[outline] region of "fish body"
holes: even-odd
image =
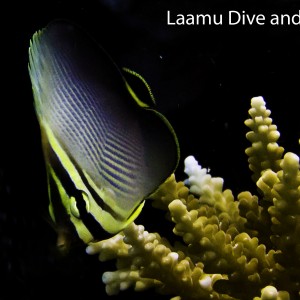
[[[79,236],[85,243],[95,240],[100,232],[114,234],[120,231],[137,217],[143,206],[144,200],[175,171],[179,157],[179,146],[174,130],[164,116],[138,97],[109,55],[85,32],[72,24],[64,21],[54,21],[42,30],[35,33],[32,38],[29,51],[29,71],[34,97],[34,105],[41,131],[42,145],[48,178],[48,189],[50,200],[49,212],[52,218],[57,224],[71,223]],[[124,69],[132,75],[137,74]]]

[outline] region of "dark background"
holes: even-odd
[[[177,133],[181,147],[182,156],[176,175],[178,180],[183,179],[183,159],[188,155],[193,154],[202,166],[210,168],[212,175],[225,178],[225,188],[231,188],[236,196],[242,190],[250,190],[255,194],[255,185],[251,182],[245,149],[249,145],[245,138],[247,129],[244,124],[252,97],[260,95],[264,97],[281,134],[280,143],[288,151],[299,153],[298,140],[300,136],[299,111],[300,26],[248,26],[167,26],[167,9],[174,13],[222,13],[226,16],[229,10],[244,10],[248,13],[261,13],[267,16],[272,13],[299,13],[300,1],[178,1],[138,0],[54,1],[12,1],[1,8],[1,47],[2,53],[1,66],[0,155],[0,277],[0,299],[14,299],[17,295],[23,299],[39,299],[45,297],[64,297],[78,299],[81,293],[86,297],[107,298],[101,279],[102,272],[115,269],[113,263],[100,263],[95,256],[88,256],[82,247],[75,247],[67,257],[61,257],[55,249],[56,233],[47,221],[47,190],[38,124],[34,114],[31,86],[27,70],[29,41],[33,33],[54,19],[63,18],[77,23],[89,31],[112,56],[119,66],[125,66],[142,74],[152,88],[157,100],[158,108],[171,122]],[[152,209],[148,204],[136,222],[145,224],[149,230],[162,231]],[[149,291],[139,294],[128,291],[120,294],[118,298],[127,296],[153,298],[153,292]]]

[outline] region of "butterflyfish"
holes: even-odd
[[[150,88],[142,76],[128,69],[120,69],[102,47],[82,29],[66,21],[55,21],[50,23],[43,29],[35,33],[30,41],[29,54],[29,71],[34,99],[34,106],[41,133],[41,141],[47,174],[49,199],[49,210],[52,220],[58,224],[70,224],[79,238],[85,243],[97,240],[104,231],[111,235],[120,231],[136,218],[141,211],[145,201],[176,169],[179,158],[178,140],[171,125],[163,115],[155,109],[155,102]],[[136,77],[145,87],[153,101],[143,101],[124,74]]]

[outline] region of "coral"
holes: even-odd
[[[247,191],[240,192],[235,199],[230,189],[223,189],[223,178],[212,177],[207,169],[201,167],[192,155],[185,159],[185,172],[188,177],[184,182],[177,182],[174,174],[151,196],[153,207],[165,211],[166,219],[174,224],[172,244],[167,238],[157,233],[151,233],[145,230],[144,226],[133,223],[112,238],[88,245],[86,253],[99,255],[100,261],[115,259],[117,270],[103,273],[103,279],[108,294],[113,295],[132,287],[138,292],[152,287],[162,294],[169,295],[175,299],[226,299],[283,300],[299,298],[300,272],[300,186],[299,159],[297,155],[289,152],[284,155],[284,149],[277,144],[279,134],[262,97],[254,97],[251,102],[250,117],[245,123],[250,129],[246,136],[252,146],[246,149],[250,170],[254,172],[252,178],[257,184],[259,194],[255,195]]]
[[[272,123],[272,119],[269,117],[271,113],[270,110],[266,109],[265,103],[262,97],[254,97],[251,102],[252,108],[248,111],[251,118],[245,121],[245,124],[252,130],[246,134],[246,138],[252,143],[252,146],[246,149],[246,153],[248,156],[249,168],[254,172],[252,177],[255,182],[260,178],[261,174],[264,170],[270,169],[276,172],[280,170],[280,163],[284,151],[283,147],[278,146],[277,141],[280,135],[280,134],[277,130],[277,126]]]

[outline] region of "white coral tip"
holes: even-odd
[[[278,292],[276,288],[272,286],[266,286],[266,287],[262,289],[262,295],[261,299],[264,300],[276,300],[278,295]]]
[[[206,275],[207,276],[202,277],[199,281],[200,286],[204,289],[206,290],[210,290],[212,286],[212,280],[210,276]]]
[[[184,161],[185,168],[184,171],[187,175],[189,175],[193,173],[195,173],[195,169],[199,168],[198,161],[194,158],[195,157],[191,155],[187,157],[186,158]],[[200,168],[201,170],[201,165]]]
[[[265,106],[266,103],[265,102],[262,96],[256,96],[258,97],[253,97],[251,100],[251,106],[254,107],[258,107]]]

